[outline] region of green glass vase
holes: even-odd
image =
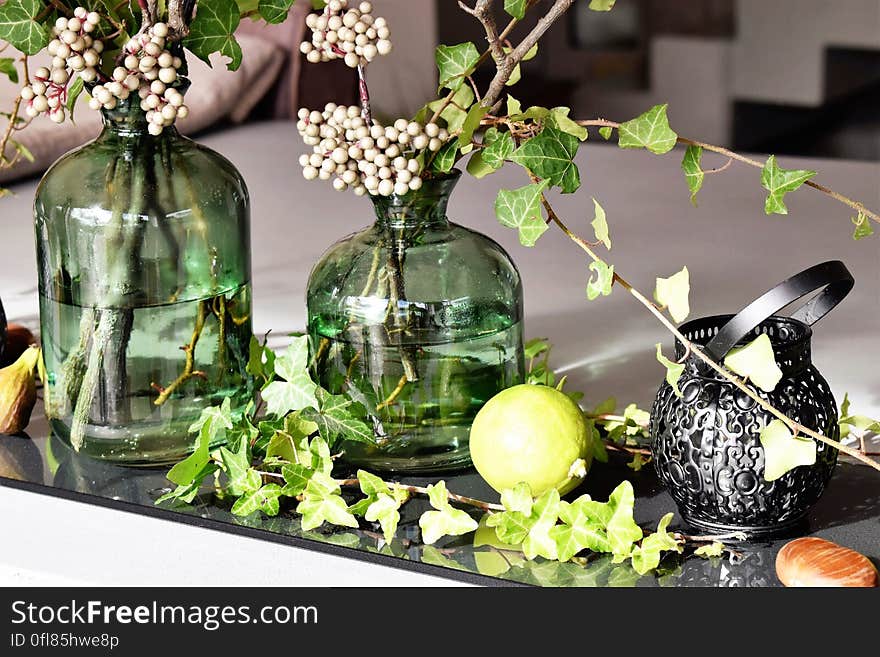
[[[350,464],[387,472],[422,473],[458,469],[470,465],[468,439],[471,422],[482,405],[497,392],[524,380],[522,333],[522,286],[519,274],[507,253],[491,239],[447,220],[446,205],[460,174],[455,172],[447,177],[425,181],[422,187],[403,196],[372,197],[377,219],[373,225],[338,242],[326,252],[311,273],[307,297],[312,364],[318,382],[335,395],[345,392],[365,405],[372,417],[376,444],[345,442],[343,459]]]
[[[175,461],[192,451],[194,441],[188,429],[206,407],[230,399],[234,411],[240,413],[253,394],[245,366],[251,329],[249,196],[241,175],[227,159],[167,128],[157,138],[148,134],[146,118],[135,99],[104,113],[104,129],[96,140],[60,158],[46,173],[37,190],[34,208],[38,262],[42,341],[46,371],[45,408],[53,430],[79,452],[100,459],[132,464],[159,464]]]

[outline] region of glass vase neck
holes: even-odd
[[[154,139],[158,139],[177,136],[178,132],[174,125],[166,127],[157,138],[148,133],[148,122],[146,118],[146,113],[140,106],[140,100],[137,94],[132,94],[129,98],[118,102],[114,109],[101,109],[102,118],[104,127],[104,133],[122,137],[148,137]]]
[[[461,175],[460,171],[456,170],[441,177],[425,179],[421,187],[404,195],[378,196],[371,196],[377,219],[377,225],[381,227],[397,228],[433,226],[442,226],[447,224],[446,208],[450,196]]]

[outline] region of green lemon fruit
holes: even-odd
[[[470,436],[470,450],[473,463],[480,475],[497,491],[512,487],[521,482],[528,483],[535,498],[556,486],[562,495],[580,484],[589,468],[592,458],[586,423],[580,408],[564,393],[543,385],[522,384],[503,390],[488,401],[478,413],[472,425]]]

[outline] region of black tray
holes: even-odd
[[[417,520],[427,503],[417,497],[403,506],[396,539],[387,545],[378,527],[362,521],[361,530],[327,526],[304,533],[297,517],[287,505],[278,517],[271,518],[256,514],[243,518],[231,515],[228,505],[207,492],[192,505],[156,506],[153,501],[170,488],[164,476],[167,469],[129,468],[99,462],[78,455],[57,437],[51,435],[38,405],[26,436],[0,436],[0,485],[265,540],[467,582],[492,585],[591,586],[780,586],[774,569],[775,555],[786,539],[771,542],[729,544],[732,551],[719,558],[705,559],[691,554],[666,556],[657,572],[641,577],[627,564],[612,564],[608,555],[592,555],[585,564],[548,562],[540,558],[528,563],[519,553],[476,544],[474,534],[444,538],[432,547],[421,545]],[[863,465],[841,460],[824,496],[811,512],[808,525],[801,533],[815,534],[862,552],[877,562],[880,557],[880,475]],[[630,479],[636,491],[636,522],[651,530],[665,513],[676,510],[670,497],[660,488],[651,466],[634,473],[621,459],[605,464],[594,464],[584,485],[574,493],[575,497],[585,492],[602,501],[622,479]],[[451,491],[483,500],[498,499],[474,471],[443,477]],[[406,483],[421,485],[434,480],[422,478],[405,478]],[[676,514],[672,527],[687,531]]]

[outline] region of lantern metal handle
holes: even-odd
[[[813,266],[787,279],[752,302],[727,322],[705,346],[704,352],[717,362],[721,361],[732,348],[763,322],[790,304],[820,289],[825,289],[791,314],[791,318],[812,326],[845,298],[855,284],[853,276],[841,261],[828,261]]]

